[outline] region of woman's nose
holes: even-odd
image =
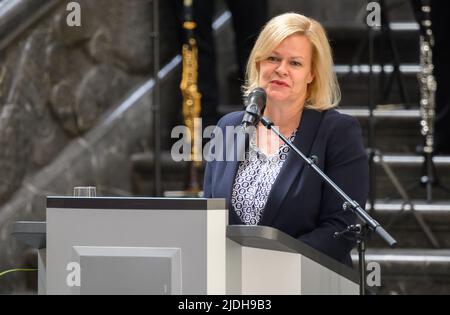
[[[278,66],[275,70],[277,74],[281,76],[285,76],[287,73],[287,66],[285,61],[281,61]]]

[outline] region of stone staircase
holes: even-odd
[[[378,106],[374,112],[375,126],[375,147],[382,155],[375,158],[375,192],[376,202],[373,210],[368,207],[370,214],[384,226],[398,241],[398,247],[394,249],[388,248],[379,238],[374,237],[369,241],[366,260],[381,263],[381,287],[371,289],[376,294],[450,294],[450,212],[450,194],[437,188],[433,192],[434,199],[432,203],[425,202],[425,190],[419,185],[422,174],[423,158],[417,152],[417,147],[421,145],[418,84],[416,76],[419,70],[419,55],[418,25],[414,20],[408,1],[387,1],[397,7],[392,11],[390,27],[399,54],[400,68],[410,103],[403,106],[396,81],[392,81],[391,93],[385,97],[380,97],[384,92],[379,88],[375,93]],[[360,23],[330,23],[325,23],[334,50],[336,70],[342,91],[343,97],[339,110],[358,118],[364,131],[365,143],[368,144],[367,133],[369,123],[369,113],[367,107],[368,58],[367,49],[364,49],[364,38],[367,34],[365,25]],[[151,153],[140,153],[133,156],[134,182],[135,195],[148,195],[152,190],[153,158]],[[375,39],[374,83],[377,88],[381,82],[386,82],[393,69],[386,44],[380,41],[380,32],[376,32]],[[163,189],[169,191],[183,189],[182,177],[186,164],[173,162],[169,152],[165,152],[162,159]],[[225,96],[219,110],[222,114],[241,109],[240,101],[234,92],[239,88],[222,79],[221,87]],[[439,179],[450,188],[450,156],[435,156],[434,160]],[[408,200],[403,199],[385,172],[386,168],[390,169],[408,194]],[[228,42],[230,30],[226,29],[218,34],[221,43]],[[229,55],[230,45],[219,50],[219,55]],[[219,71],[222,78],[226,77],[225,66],[221,64]],[[353,252],[354,263],[357,264],[357,253]],[[228,61],[226,67],[230,68]]]
[[[383,225],[399,243],[396,249],[388,248],[382,240],[374,235],[369,242],[366,257],[367,262],[375,261],[381,265],[381,287],[371,289],[376,294],[448,294],[450,290],[450,279],[448,271],[450,266],[449,254],[450,216],[450,193],[436,187],[433,191],[433,203],[426,203],[426,190],[419,184],[423,173],[423,157],[416,153],[423,142],[420,132],[419,95],[418,91],[417,74],[420,69],[419,64],[418,26],[412,18],[402,17],[398,22],[393,15],[390,29],[398,50],[401,74],[409,101],[409,106],[403,106],[396,80],[392,81],[391,93],[383,98],[383,88],[378,88],[375,93],[378,106],[375,112],[375,147],[382,155],[375,157],[375,192],[376,202],[373,209],[368,209],[371,215]],[[336,34],[335,57],[337,72],[343,96],[341,111],[359,118],[364,133],[365,141],[368,145],[369,113],[366,106],[367,102],[368,60],[367,53],[363,53],[355,59],[355,54],[345,53],[352,47],[351,38],[356,39],[360,30],[355,30],[345,39],[340,38],[338,29],[331,33]],[[389,58],[388,46],[384,46],[387,57],[380,58],[381,45],[378,32],[375,36],[374,84],[378,87],[387,82],[387,78],[392,72],[392,62]],[[445,186],[450,187],[450,156],[434,156],[434,162],[439,179]],[[407,193],[408,199],[403,198],[387,175],[386,168],[390,169]],[[357,251],[352,256],[357,265]],[[383,78],[382,68],[385,72]]]

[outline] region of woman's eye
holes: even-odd
[[[269,56],[267,59],[268,61],[273,62],[277,61],[278,59],[277,58],[273,56]]]
[[[296,66],[301,66],[302,64],[301,63],[296,61],[292,61],[291,63],[292,65],[298,67]]]

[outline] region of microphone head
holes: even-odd
[[[260,107],[264,109],[266,104],[267,95],[265,90],[259,86],[251,91],[247,97],[247,104],[249,104],[253,102],[256,102]]]
[[[264,111],[266,104],[266,91],[262,88],[258,87],[251,91],[247,96],[245,113],[241,124],[245,130],[250,125],[255,126],[259,121],[260,118]]]

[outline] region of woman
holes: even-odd
[[[246,95],[256,87],[263,87],[268,95],[264,116],[272,120],[284,136],[288,137],[305,155],[317,157],[317,165],[352,198],[364,207],[368,190],[368,163],[362,140],[361,129],[356,119],[333,110],[340,102],[340,92],[334,72],[331,51],[324,29],[318,22],[299,14],[287,13],[274,18],[262,30],[250,56],[247,67],[247,80],[244,89]],[[333,234],[356,222],[354,213],[342,209],[343,202],[335,192],[322,182],[320,177],[310,168],[304,167],[306,163],[263,126],[259,124],[251,137],[244,161],[213,161],[208,163],[205,171],[204,194],[205,198],[226,198],[230,211],[229,224],[265,225],[274,227],[292,236],[337,260],[351,266],[350,252],[356,242],[346,239],[334,239]],[[243,112],[235,112],[222,117],[217,126],[223,130],[227,126],[239,126],[243,117]]]

